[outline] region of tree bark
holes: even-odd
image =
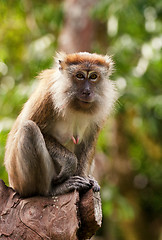
[[[0,180],[0,240],[10,239],[15,240],[19,239],[28,240],[52,239],[57,240],[84,240],[92,237],[96,231],[101,225],[102,217],[100,193],[94,193],[92,189],[84,194],[80,194],[76,191],[64,195],[52,197],[42,197],[38,196],[29,198],[21,198],[13,189],[6,186],[2,180]]]

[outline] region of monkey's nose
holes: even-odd
[[[83,96],[90,96],[91,92],[90,93],[90,89],[84,89],[82,93]]]

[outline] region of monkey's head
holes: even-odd
[[[102,112],[106,112],[111,109],[116,97],[114,83],[108,78],[112,72],[113,62],[109,56],[104,56],[96,54],[92,54],[85,52],[79,52],[81,53],[67,54],[58,54],[56,59],[57,63],[58,74],[59,76],[55,84],[55,86],[57,85],[58,92],[62,95],[59,101],[62,101],[62,106],[68,105],[69,109],[70,109],[88,114],[95,114],[99,112],[103,109]]]

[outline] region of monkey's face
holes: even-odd
[[[71,65],[68,67],[66,71],[68,72],[68,77],[70,81],[70,85],[69,90],[71,98],[70,103],[70,107],[78,111],[82,111],[86,112],[93,113],[96,111],[100,104],[104,89],[104,76],[106,75],[106,69],[102,66],[95,66],[97,65],[90,63],[86,62],[84,63],[75,65]],[[106,77],[105,81],[109,81]]]
[[[106,109],[110,109],[114,101],[114,88],[112,83],[109,79],[109,75],[111,74],[112,70],[113,63],[110,57],[87,53],[77,53],[75,54],[71,54],[62,56],[58,56],[59,70],[61,74],[60,78],[62,79],[62,86],[65,86],[61,89],[64,96],[61,101],[64,101],[63,106],[67,106],[77,111],[84,112],[89,114],[93,114],[98,113],[104,110],[105,107],[105,112],[107,111]]]
[[[70,105],[76,109],[85,111],[89,110],[93,111],[95,107],[96,109],[97,99],[97,87],[99,87],[99,84],[101,80],[101,77],[98,71],[95,71],[91,69],[86,69],[79,67],[79,69],[75,69],[72,75],[71,80],[73,91],[73,98]]]

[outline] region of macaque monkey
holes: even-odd
[[[93,188],[94,191],[99,191],[100,188],[97,182],[89,176],[94,156],[95,147],[99,131],[114,105],[116,98],[115,84],[108,78],[112,72],[113,63],[110,57],[84,52],[69,54],[60,53],[56,55],[54,68],[43,71],[38,77],[40,81],[38,87],[25,104],[12,129],[9,134],[6,146],[5,163],[9,178],[9,183],[21,196],[26,197],[37,195],[43,195],[43,196],[63,194],[74,190],[83,191]]]

